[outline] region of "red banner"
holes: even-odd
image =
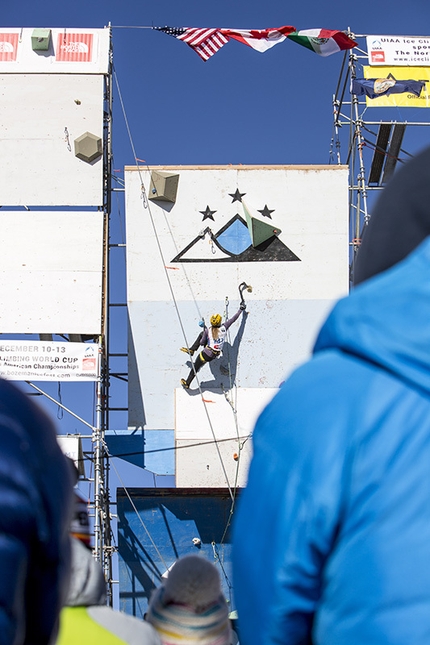
[[[0,33],[0,61],[14,61],[16,60],[18,44],[18,33]]]
[[[56,61],[79,62],[91,62],[92,58],[93,38],[93,34],[89,33],[64,33],[58,35],[56,54]]]

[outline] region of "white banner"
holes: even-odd
[[[0,343],[0,377],[10,380],[45,381],[96,381],[99,377],[99,345],[73,342],[54,342],[9,340]]]
[[[430,37],[416,36],[366,36],[369,65],[375,66],[384,66],[388,65],[401,66],[426,66],[430,65]]]
[[[72,459],[77,469],[80,476],[85,477],[85,471],[83,454],[82,445],[82,439],[78,436],[69,435],[65,436],[57,436],[57,440],[63,453],[68,457]]]

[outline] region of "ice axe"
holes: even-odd
[[[245,289],[249,292],[252,292],[252,286],[247,284],[243,281],[238,287],[240,295],[240,306],[241,310],[246,308],[246,304],[243,296],[243,292]]]

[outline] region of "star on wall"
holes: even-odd
[[[242,197],[247,193],[240,193],[238,189],[237,188],[234,194],[229,194],[233,199],[232,198],[232,203],[234,203],[236,201],[242,202]]]
[[[208,204],[206,208],[204,211],[199,211],[203,216],[202,222],[203,221],[206,219],[210,219],[214,221],[214,219],[213,214],[217,212],[217,211],[213,210],[215,211],[210,210],[210,208]]]
[[[262,216],[267,217],[271,219],[272,219],[270,214],[274,212],[274,208],[273,210],[268,209],[267,205],[266,204],[262,210],[258,210],[258,212],[262,214]]]

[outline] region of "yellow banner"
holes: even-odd
[[[397,80],[411,80],[424,81],[425,85],[423,88],[419,97],[409,92],[405,92],[400,94],[394,94],[386,95],[373,99],[366,97],[366,103],[368,107],[384,107],[388,106],[415,107],[423,108],[430,107],[430,67],[377,67],[363,66],[364,79],[382,79],[387,78]]]

